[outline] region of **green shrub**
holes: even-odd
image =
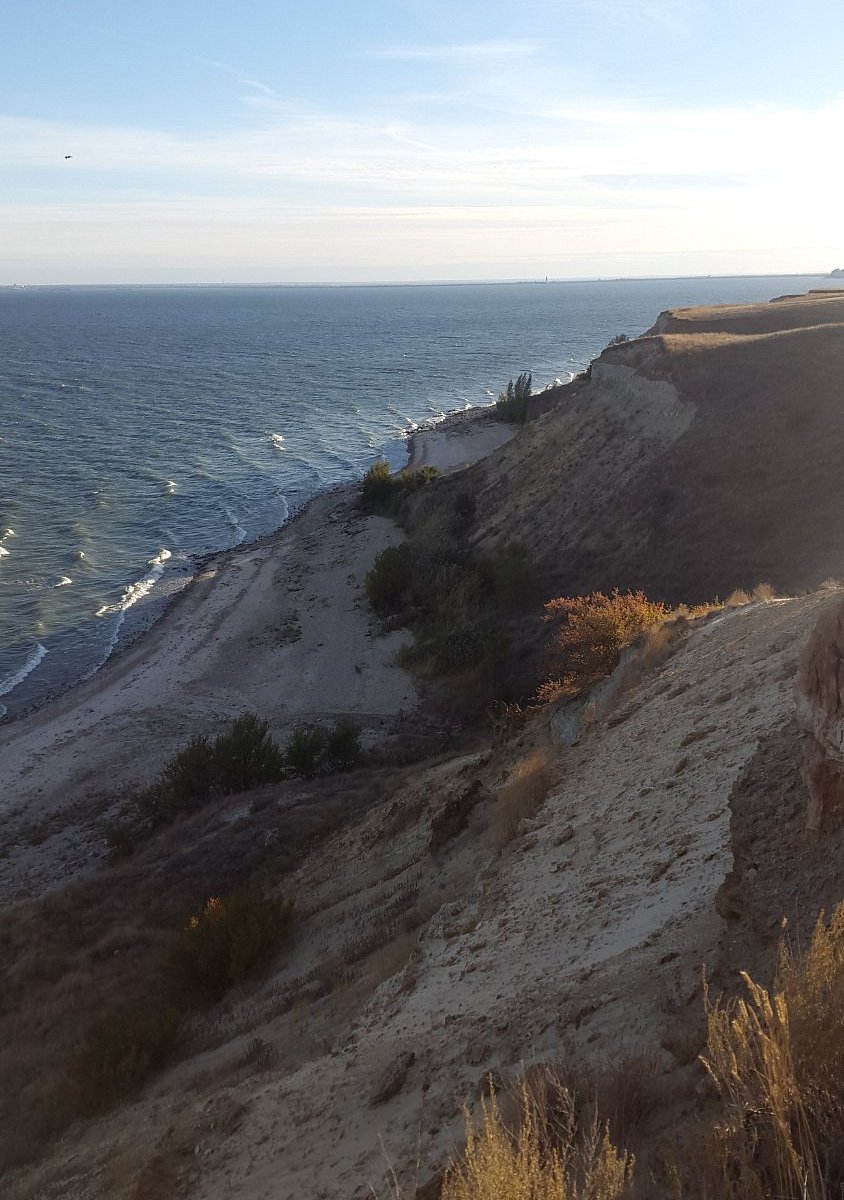
[[[286,750],[285,763],[287,770],[305,779],[350,770],[361,762],[362,754],[359,742],[360,729],[350,718],[340,718],[331,729],[299,727],[294,730]]]
[[[216,784],[216,764],[213,744],[207,736],[202,734],[192,737],[183,749],[175,754],[164,767],[162,782],[177,811],[199,806],[207,800]],[[161,797],[148,790],[147,802],[150,809],[160,807]]]
[[[395,496],[397,488],[397,477],[392,474],[388,463],[384,461],[378,461],[371,466],[364,475],[361,485],[361,500],[365,508],[369,511],[376,511],[387,506]]]
[[[454,498],[454,511],[458,529],[464,531],[474,522],[477,509],[477,502],[475,497],[471,492],[461,491]]]
[[[324,751],[324,759],[326,770],[330,773],[351,770],[360,763],[362,755],[359,739],[360,729],[354,722],[347,718],[340,718],[325,736]]]
[[[384,615],[399,611],[406,602],[413,579],[413,565],[410,545],[406,542],[396,547],[389,547],[379,553],[375,558],[372,569],[366,574],[365,587],[368,599],[375,611]]]
[[[295,774],[307,779],[315,778],[320,772],[320,766],[325,747],[325,732],[318,727],[310,729],[302,726],[295,729],[286,747],[285,760],[287,768]]]
[[[178,1003],[196,1007],[206,1007],[218,1001],[230,986],[243,980],[274,951],[291,930],[294,914],[294,904],[281,898],[268,896],[256,889],[241,889],[221,898],[210,898],[200,915],[191,917],[183,929],[175,935],[162,961],[161,976],[167,995]]]
[[[528,406],[532,388],[532,374],[527,371],[518,376],[515,382],[510,379],[505,390],[500,393],[495,406],[497,415],[501,420],[513,423],[523,423],[527,420]]]
[[[361,483],[361,504],[368,512],[378,512],[389,511],[402,498],[418,490],[438,477],[440,473],[437,467],[408,468],[394,474],[386,462],[378,461],[367,470]]]
[[[182,1023],[175,1007],[156,997],[155,1002],[116,1005],[90,1029],[83,1043],[68,1063],[68,1082],[80,1111],[91,1113],[107,1108],[163,1065],[173,1052],[181,1033]]]
[[[218,736],[213,744],[212,763],[212,786],[224,794],[239,792],[280,780],[283,774],[283,760],[279,748],[269,735],[268,721],[259,719],[255,713],[245,713],[236,719],[228,732]]]

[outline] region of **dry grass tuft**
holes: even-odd
[[[765,602],[769,602],[775,598],[776,594],[774,589],[768,582],[760,582],[754,588],[752,594],[752,599],[756,601]]]
[[[751,597],[749,593],[743,589],[736,589],[729,594],[724,602],[724,606],[728,608],[734,608],[744,606],[751,602]]]
[[[547,797],[552,782],[548,752],[537,750],[518,763],[507,782],[498,792],[490,812],[488,835],[493,849],[500,851],[518,835],[521,822],[536,815]]]
[[[827,926],[821,914],[807,953],[798,957],[783,943],[776,979],[771,993],[744,975],[748,997],[729,1004],[707,1002],[707,1050],[702,1060],[719,1093],[725,1113],[714,1131],[713,1144],[721,1168],[724,1196],[780,1197],[784,1200],[827,1200],[840,1192],[844,1179],[841,1145],[844,1126],[844,979],[844,905],[839,905]]]
[[[573,1098],[563,1087],[554,1098],[556,1126],[550,1139],[543,1114],[526,1086],[521,1091],[519,1132],[511,1132],[501,1117],[494,1093],[483,1105],[479,1127],[466,1114],[466,1146],[462,1160],[452,1165],[446,1174],[440,1198],[444,1200],[614,1200],[628,1194],[634,1171],[634,1158],[613,1146],[608,1130],[593,1122],[584,1129],[578,1129]]]

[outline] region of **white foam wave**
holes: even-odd
[[[16,536],[15,530],[10,527],[6,527],[0,535],[0,540],[4,540],[8,537],[12,537]]]
[[[7,557],[11,554],[6,548],[0,545],[0,557]]]
[[[48,652],[41,643],[37,643],[24,664],[15,674],[0,682],[0,696],[8,694],[17,686],[37,667]]]
[[[281,451],[285,451],[286,447],[284,444],[285,440],[284,435],[276,433],[270,433],[270,440],[276,450]]]
[[[235,532],[235,545],[241,545],[246,538],[246,530],[241,524],[237,516],[229,506],[225,504],[224,511],[227,522]]]
[[[73,580],[69,577],[65,575],[60,575],[57,581],[52,587],[57,588],[68,586],[72,584]]]
[[[165,486],[165,490],[166,494],[170,495],[174,494],[177,489],[177,485],[175,481],[167,480]]]
[[[163,572],[166,563],[171,557],[171,552],[166,549],[162,549],[159,554],[149,560],[148,565],[152,569],[145,574],[143,578],[130,585],[116,604],[102,606],[96,613],[98,617],[116,613],[123,614],[151,591]]]

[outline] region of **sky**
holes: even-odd
[[[203,0],[5,0],[0,48],[0,283],[126,283],[367,282],[821,272],[844,264],[841,221],[844,174],[844,7],[840,0],[499,0],[298,0]]]

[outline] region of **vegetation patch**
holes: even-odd
[[[623,649],[643,632],[661,624],[672,616],[672,611],[661,602],[650,601],[641,591],[621,593],[616,589],[608,596],[598,591],[584,596],[556,598],[545,604],[546,620],[556,626],[551,650],[558,664],[548,680],[538,689],[537,699],[542,702],[577,693],[597,680],[610,674],[618,663]]]
[[[515,381],[511,378],[508,382],[506,388],[501,391],[495,405],[496,416],[503,421],[519,424],[523,424],[527,420],[529,403],[532,392],[532,372],[523,372]]]
[[[234,721],[229,730],[212,739],[203,734],[195,736],[167,762],[158,779],[151,786],[132,794],[121,818],[105,825],[105,838],[112,855],[118,857],[131,853],[138,841],[180,816],[200,809],[215,797],[237,794],[280,781],[293,774],[306,779],[351,769],[362,760],[358,725],[342,717],[330,729],[300,727],[295,730],[284,753],[270,736],[268,723],[252,713],[245,713]]]
[[[379,460],[369,468],[363,477],[360,496],[361,504],[365,511],[372,513],[393,513],[403,500],[438,477],[440,473],[437,467],[406,468],[396,473],[392,472],[388,463]]]
[[[708,1006],[707,1048],[702,1060],[718,1092],[723,1111],[712,1133],[712,1160],[725,1197],[784,1197],[788,1200],[831,1200],[844,1187],[844,1006],[844,904],[840,904],[827,924],[821,913],[809,947],[801,957],[782,943],[776,977],[770,992],[743,974],[748,996],[728,1003],[718,1000]]]
[[[440,1200],[499,1200],[504,1197],[523,1197],[527,1200],[618,1200],[629,1192],[634,1170],[634,1158],[613,1145],[607,1128],[600,1128],[596,1121],[585,1128],[578,1128],[574,1098],[562,1085],[555,1098],[553,1120],[547,1106],[540,1105],[525,1085],[518,1096],[518,1128],[514,1133],[501,1115],[495,1093],[483,1102],[480,1122],[476,1123],[466,1113],[466,1147],[462,1158],[446,1172]]]
[[[193,916],[173,936],[148,981],[144,994],[134,1003],[119,1002],[110,1008],[91,1026],[67,1066],[67,1084],[74,1112],[91,1113],[106,1109],[167,1063],[177,1046],[191,1013],[217,1003],[231,986],[244,980],[275,951],[293,927],[294,911],[293,903],[252,888],[242,888],[222,897],[210,898],[199,915]]]

